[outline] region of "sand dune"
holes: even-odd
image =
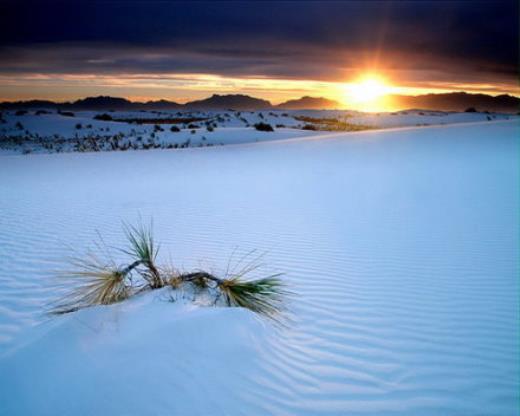
[[[230,415],[514,415],[518,411],[519,389],[519,298],[519,126],[517,120],[483,124],[342,134],[322,140],[309,139],[176,151],[120,152],[56,155],[3,156],[0,172],[0,415],[172,414]],[[124,245],[120,221],[134,222],[140,216],[153,219],[166,261],[168,251],[176,264],[189,268],[203,264],[223,269],[236,246],[239,254],[254,249],[269,251],[264,260],[272,270],[282,271],[295,294],[291,304],[292,324],[282,329],[257,320],[246,310],[207,308],[167,303],[164,293],[151,293],[119,305],[91,309],[51,320],[42,313],[54,296],[52,270],[62,267],[70,243],[79,251],[86,249],[98,229],[110,245]]]

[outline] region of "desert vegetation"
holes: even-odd
[[[255,279],[248,277],[258,270],[260,257],[251,252],[239,259],[233,268],[229,264],[221,277],[205,270],[181,271],[173,267],[158,264],[159,245],[153,237],[152,225],[145,226],[141,223],[137,226],[123,225],[128,245],[119,250],[127,259],[125,264],[119,265],[112,259],[101,236],[96,244],[97,251],[105,254],[102,260],[97,253],[90,252],[83,256],[70,259],[72,270],[60,273],[61,283],[65,289],[65,295],[53,304],[51,311],[54,314],[65,314],[96,305],[108,305],[123,301],[142,292],[166,288],[170,291],[170,300],[175,301],[181,297],[206,306],[221,306],[246,308],[259,315],[279,322],[285,309],[285,300],[289,294],[278,273]]]
[[[273,132],[274,131],[273,127],[269,124],[264,122],[261,122],[254,124],[255,129],[259,131],[269,132]]]
[[[313,130],[328,131],[345,131],[349,132],[354,131],[361,131],[370,129],[374,128],[371,126],[363,125],[359,124],[349,123],[345,121],[334,118],[318,118],[306,116],[296,116],[295,119],[301,121],[305,123],[302,127],[303,130]]]
[[[178,117],[148,118],[111,118],[113,121],[122,122],[133,124],[152,124],[156,125],[163,124],[187,124],[199,122],[207,120],[207,117],[197,117],[187,116],[185,117]]]

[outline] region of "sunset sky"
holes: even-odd
[[[325,96],[347,105],[359,98],[359,88],[374,87],[376,93],[418,94],[428,92],[461,91],[520,95],[518,80],[518,1],[467,1],[263,2],[219,2],[87,1],[17,1],[0,2],[0,100],[43,98],[62,101],[100,94],[126,97],[133,100],[166,99],[182,102],[216,93],[243,93],[268,99],[275,103],[304,95]]]

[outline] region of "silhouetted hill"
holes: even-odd
[[[237,94],[223,95],[215,94],[206,99],[188,102],[184,106],[190,109],[223,109],[246,110],[254,110],[270,108],[273,107],[269,101],[248,96],[248,95]]]
[[[321,109],[337,109],[343,107],[336,101],[332,100],[321,97],[315,97],[305,96],[298,99],[289,100],[276,106],[276,108],[293,110],[314,109],[320,110]]]
[[[10,102],[4,102],[0,103],[0,109],[40,109],[44,108],[62,110],[96,110],[100,111],[115,110],[161,110],[182,108],[182,105],[174,102],[165,100],[149,101],[145,103],[139,102],[132,102],[124,98],[105,96],[100,96],[96,97],[89,97],[71,102],[56,103],[51,101],[43,100],[37,100]]]
[[[290,100],[275,107],[271,105],[269,101],[239,94],[231,95],[215,95],[205,99],[189,102],[184,105],[172,101],[162,100],[143,102],[133,102],[124,98],[107,96],[89,97],[71,102],[57,103],[46,100],[36,100],[9,102],[0,102],[0,109],[41,109],[45,108],[57,110],[95,110],[99,111],[118,110],[157,110],[180,109],[216,109],[257,110],[273,108],[284,109],[334,109],[342,107],[338,102],[320,97],[310,97],[306,96],[299,99]],[[520,111],[520,98],[509,95],[502,95],[494,96],[483,94],[470,94],[463,92],[431,94],[413,96],[395,95],[385,98],[390,107],[401,109],[414,109],[457,111],[464,111],[469,108],[474,108],[478,111],[486,111],[516,113]]]
[[[502,95],[494,96],[483,94],[470,94],[463,92],[457,92],[453,93],[431,94],[414,96],[396,95],[387,98],[393,107],[407,109],[412,108],[430,110],[459,111],[464,111],[469,108],[473,107],[478,111],[486,111],[516,113],[520,110],[520,98],[508,95]]]
[[[100,96],[96,97],[88,97],[84,99],[77,100],[70,104],[65,104],[63,105],[69,109],[80,110],[129,110],[136,108],[140,103],[134,103],[124,98],[105,96]]]
[[[162,99],[161,100],[153,101],[149,101],[143,104],[143,109],[154,110],[159,110],[178,109],[183,108],[183,105],[175,102]]]
[[[39,109],[43,108],[54,109],[58,108],[58,104],[54,102],[46,100],[30,100],[28,101],[0,102],[0,108],[3,109]]]

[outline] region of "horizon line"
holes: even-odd
[[[213,93],[204,98],[199,98],[189,99],[184,102],[169,98],[138,98],[125,96],[107,95],[91,95],[81,96],[64,100],[59,100],[46,98],[10,99],[0,98],[0,103],[20,103],[34,101],[47,101],[56,104],[63,104],[72,103],[90,98],[110,98],[123,99],[129,102],[138,104],[140,103],[145,104],[151,102],[156,102],[165,101],[174,104],[185,105],[197,101],[201,101],[216,96],[224,97],[227,96],[242,96],[266,101],[275,106],[291,101],[305,98],[320,99],[324,99],[342,104],[337,100],[326,96],[310,95],[303,95],[296,97],[287,99],[278,103],[272,103],[269,99],[254,95],[251,95],[239,92],[234,92],[225,94]],[[474,96],[481,95],[495,98],[503,96],[508,96],[516,98],[520,98],[520,96],[510,92],[498,94],[489,94],[481,92],[469,92],[462,90],[455,90],[444,92],[431,92],[420,94],[385,94],[386,97],[396,96],[405,97],[417,97],[431,95],[465,94]]]

